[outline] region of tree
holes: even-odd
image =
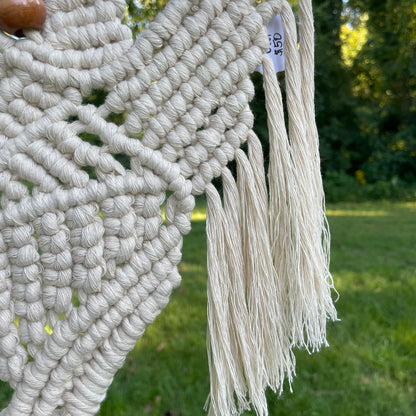
[[[403,0],[399,2],[388,0],[349,0],[347,4],[352,26],[357,25],[357,16],[369,15],[366,24],[368,33],[366,42],[355,58],[351,68],[354,79],[353,90],[358,99],[357,114],[362,138],[370,145],[371,153],[363,164],[363,168],[370,180],[382,179],[387,180],[396,177],[411,182],[416,181],[416,9],[416,0]]]
[[[341,26],[344,22],[343,9],[343,0],[314,0],[315,38],[315,53],[316,71],[315,75],[316,89],[316,118],[320,140],[320,150],[322,161],[322,167],[324,174],[328,172],[345,172],[352,173],[359,168],[363,149],[357,145],[359,134],[355,117],[355,99],[351,91],[352,79],[351,74],[342,59],[341,54],[342,43],[340,37]]]

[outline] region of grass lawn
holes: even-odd
[[[411,416],[416,412],[416,204],[369,204],[342,204],[328,206],[328,215],[332,236],[332,271],[340,296],[337,307],[341,321],[328,326],[329,347],[317,354],[309,355],[304,351],[297,351],[297,376],[293,385],[293,394],[287,388],[281,397],[269,394],[269,409],[272,416],[308,415],[333,416]],[[180,267],[183,281],[167,308],[150,327],[129,356],[126,365],[117,375],[100,412],[100,416],[127,416],[140,415],[163,416],[195,416],[204,414],[203,407],[209,388],[205,342],[206,320],[206,251],[204,214],[198,210],[193,219],[193,230],[184,240],[183,260]]]
[[[329,347],[316,354],[309,355],[304,351],[297,351],[297,376],[293,384],[293,394],[286,388],[281,398],[268,394],[270,416],[414,416],[416,409],[416,204],[331,204],[327,209],[332,237],[332,256],[331,267],[340,296],[337,306],[340,322],[328,324]],[[184,240],[183,259],[180,269],[183,280],[181,287],[175,291],[169,304],[129,355],[123,369],[118,372],[100,412],[99,416],[196,416],[204,414],[203,407],[209,388],[209,380],[205,343],[206,321],[206,250],[204,213],[201,208],[193,217],[193,230]]]

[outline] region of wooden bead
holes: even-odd
[[[23,28],[32,28],[41,30],[46,17],[46,9],[43,0],[0,0],[0,29],[12,35],[20,34]]]

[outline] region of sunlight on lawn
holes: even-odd
[[[325,212],[327,216],[342,216],[357,217],[361,216],[376,217],[380,217],[390,215],[387,211],[381,210],[375,210],[371,211],[367,210],[360,210],[338,209],[329,209]],[[206,218],[206,212],[202,210],[199,210],[192,213],[192,221],[204,221]]]
[[[377,203],[377,209],[374,208],[376,204],[365,203],[361,204],[351,204],[347,203],[343,204],[336,204],[336,207],[333,207],[333,204],[329,204],[325,214],[329,217],[382,217],[391,216],[403,210],[416,211],[416,202],[410,202],[397,204],[385,202]],[[199,201],[192,213],[192,222],[206,221],[206,207],[204,202]]]
[[[355,210],[333,209],[329,209],[325,212],[327,216],[338,216],[359,217],[381,217],[385,216],[390,215],[387,211],[381,210],[380,211],[376,210],[372,211],[366,210]]]
[[[191,220],[192,222],[197,221],[205,221],[206,219],[206,211],[201,209],[199,209],[194,211],[193,210]]]
[[[383,202],[377,203],[361,203],[357,204],[341,203],[334,205],[329,203],[325,214],[329,217],[342,217],[340,216],[349,217],[382,217],[391,216],[412,211],[416,211],[416,202],[399,203]]]

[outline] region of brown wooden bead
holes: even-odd
[[[12,35],[15,35],[21,33],[22,29],[29,28],[33,28],[41,30],[46,17],[46,9],[43,0],[0,0],[0,29]]]

